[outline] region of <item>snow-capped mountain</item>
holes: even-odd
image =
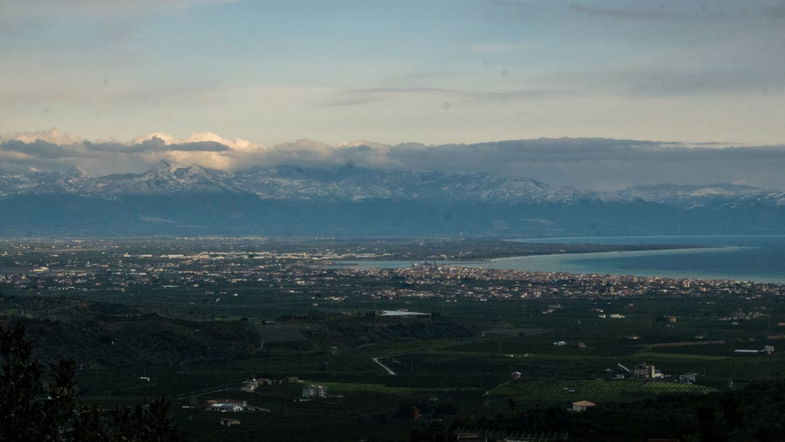
[[[640,201],[689,207],[698,207],[710,204],[736,204],[753,203],[769,205],[785,205],[785,193],[746,185],[717,183],[709,185],[683,185],[665,184],[650,186],[636,186],[621,191],[599,193],[600,198],[607,201],[629,202]]]
[[[20,174],[0,174],[0,196],[7,195],[29,193],[69,193],[74,191],[76,187],[86,179],[84,173],[80,170],[76,168],[72,168],[64,172],[56,171],[42,171],[36,170]]]
[[[340,166],[306,168],[294,166],[261,167],[233,172],[213,170],[198,166],[175,168],[164,162],[145,172],[88,177],[76,169],[65,172],[35,171],[22,174],[0,175],[0,234],[69,234],[88,235],[167,234],[404,235],[449,235],[460,234],[509,236],[545,234],[549,235],[785,233],[785,194],[749,186],[719,184],[703,186],[664,185],[632,188],[614,192],[592,192],[548,184],[527,178],[478,173],[456,173],[440,171],[411,171]]]
[[[502,177],[486,174],[454,174],[442,172],[421,172],[367,169],[354,167],[308,168],[285,166],[252,169],[233,173],[213,170],[198,166],[174,169],[169,163],[161,162],[157,167],[140,174],[118,174],[87,178],[77,170],[68,173],[50,172],[0,176],[0,194],[7,195],[30,193],[64,193],[99,196],[104,195],[157,195],[174,194],[247,193],[266,200],[325,200],[356,201],[381,199],[402,200],[432,200],[506,202],[567,202],[582,195],[575,189],[553,186],[531,179]]]
[[[573,189],[557,187],[530,179],[501,177],[485,174],[454,174],[442,172],[424,172],[368,169],[349,166],[318,169],[303,168],[291,166],[281,166],[273,168],[242,171],[235,174],[234,179],[237,187],[265,199],[321,199],[357,201],[379,199],[402,200],[432,200],[508,202],[565,202],[580,194]]]
[[[750,186],[730,184],[637,186],[615,192],[590,192],[564,186],[557,186],[526,178],[477,173],[452,173],[437,171],[408,171],[389,169],[372,169],[348,166],[315,168],[284,166],[248,169],[235,172],[220,171],[194,165],[177,169],[163,160],[155,167],[140,174],[118,174],[90,177],[75,168],[65,172],[49,171],[35,171],[24,174],[0,174],[0,195],[59,193],[98,196],[204,194],[234,193],[252,195],[263,200],[344,201],[387,200],[406,201],[461,201],[518,204],[564,204],[582,200],[612,203],[630,203],[641,202],[683,207],[742,204],[785,205],[785,193]]]
[[[83,194],[106,194],[110,195],[135,194],[161,194],[241,192],[231,181],[231,175],[199,166],[175,169],[169,163],[162,161],[157,167],[140,174],[119,174],[83,179],[74,188],[75,192]]]

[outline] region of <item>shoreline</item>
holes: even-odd
[[[753,246],[696,246],[691,247],[591,252],[539,254],[498,257],[467,261],[428,261],[438,265],[449,265],[500,270],[516,270],[526,272],[564,273],[578,275],[595,274],[613,276],[633,276],[691,280],[747,281],[762,284],[785,284],[785,277],[768,277],[760,275],[736,275],[665,270],[621,270],[605,269],[599,270],[570,268],[566,263],[552,262],[553,266],[545,265],[552,268],[542,268],[542,262],[532,268],[522,268],[513,264],[549,260],[583,260],[678,254],[694,254],[715,252],[722,253],[757,248]],[[357,266],[369,268],[404,268],[425,260],[353,260],[352,261],[336,262],[332,264],[338,268]],[[508,267],[503,264],[510,263]]]
[[[653,249],[629,250],[608,251],[596,252],[558,253],[525,255],[491,258],[482,262],[494,262],[518,259],[527,259],[541,257],[585,257],[589,256],[596,257],[625,255],[628,256],[643,256],[674,253],[678,254],[697,253],[702,253],[714,251],[730,251],[742,249],[751,248],[747,246],[696,246],[692,247],[657,248]]]

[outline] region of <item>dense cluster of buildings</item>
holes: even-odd
[[[4,250],[0,267],[0,288],[44,294],[115,291],[132,293],[136,290],[185,290],[201,292],[215,302],[236,294],[232,288],[252,286],[294,294],[324,290],[323,302],[340,303],[352,296],[392,299],[399,298],[431,298],[476,300],[563,297],[701,296],[730,295],[749,298],[785,295],[785,285],[763,284],[741,281],[672,279],[655,277],[556,273],[490,269],[470,266],[422,264],[398,268],[374,268],[370,266],[349,266],[336,263],[340,259],[375,258],[385,257],[383,253],[339,253],[329,250],[319,252],[223,251],[138,253],[107,246],[100,249],[85,250],[72,248]],[[755,313],[742,312],[731,315],[728,320],[749,319]]]
[[[386,287],[379,288],[374,294],[379,297],[412,297],[419,298],[432,297],[465,298],[478,300],[592,296],[609,297],[654,296],[693,296],[730,295],[748,298],[785,295],[785,285],[759,284],[743,281],[711,280],[693,280],[638,276],[534,272],[511,270],[498,270],[466,266],[449,265],[445,266],[425,264],[395,269],[369,268],[356,268],[344,269],[338,274],[343,277],[357,277],[372,278],[378,281],[393,280],[401,283],[396,288]]]

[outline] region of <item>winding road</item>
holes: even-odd
[[[379,357],[374,357],[370,359],[376,364],[383,368],[389,375],[396,375],[395,371],[390,368],[390,367],[379,361]]]

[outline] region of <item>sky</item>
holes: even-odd
[[[415,0],[377,1],[365,0],[0,0],[0,133],[37,132],[53,128],[91,140],[129,140],[154,131],[198,142],[191,134],[208,132],[269,147],[304,138],[335,145],[365,139],[390,145],[409,142],[440,144],[551,137],[592,137],[694,143],[714,142],[737,146],[783,145],[785,136],[785,2],[772,0],[655,1]]]

